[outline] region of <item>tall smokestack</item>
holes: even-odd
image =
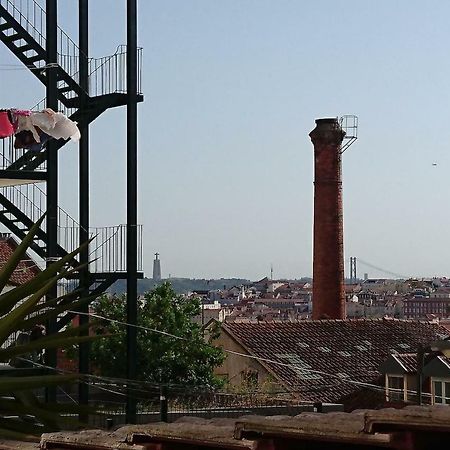
[[[313,319],[320,319],[324,318],[339,319],[345,318],[344,266],[343,251],[343,220],[341,162],[341,144],[345,135],[336,118],[325,118],[315,120],[316,127],[309,135],[314,146],[315,168],[314,195],[314,240],[313,279]]]

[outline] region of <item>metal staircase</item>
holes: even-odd
[[[46,84],[49,71],[54,71],[57,81],[58,109],[80,125],[88,125],[109,108],[127,104],[126,79],[126,46],[119,46],[114,54],[106,57],[88,59],[89,87],[86,91],[79,85],[80,50],[65,32],[58,27],[58,64],[46,64],[46,11],[34,0],[0,0],[0,39],[8,48],[31,72],[41,83]],[[4,139],[0,147],[0,180],[4,187],[0,187],[0,223],[20,239],[24,237],[31,226],[46,210],[46,193],[35,183],[47,180],[47,149],[38,152],[14,149],[13,138]],[[91,291],[103,290],[119,278],[124,278],[126,273],[126,234],[124,225],[112,227],[90,229],[89,234],[92,238],[89,271]],[[58,237],[57,253],[60,258],[79,246],[80,226],[67,212],[58,208]],[[31,247],[34,253],[45,261],[47,237],[45,221]],[[142,273],[142,228],[138,226],[138,270]],[[140,70],[138,70],[138,101],[142,101]],[[45,99],[35,106],[36,111],[45,108]],[[56,142],[56,150],[65,145],[66,141],[61,139]],[[138,49],[138,63],[140,67],[142,49]],[[78,265],[75,259],[72,266]]]
[[[47,76],[49,68],[46,64],[45,37],[45,12],[37,2],[33,0],[17,2],[10,0],[0,0],[0,39],[19,60],[45,85]],[[87,94],[72,77],[77,69],[77,62],[79,58],[79,53],[76,45],[62,30],[58,28],[59,40],[59,62],[50,69],[55,70],[58,83],[58,100],[67,106],[76,105],[80,97]],[[70,53],[63,53],[63,49]]]

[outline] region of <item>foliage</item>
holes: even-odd
[[[218,330],[208,330],[208,337],[205,341],[202,327],[192,322],[192,318],[200,313],[200,300],[196,298],[186,298],[175,293],[170,283],[166,282],[146,294],[138,303],[138,325],[163,332],[177,335],[178,339],[160,333],[138,329],[137,350],[138,378],[142,380],[158,383],[167,383],[214,387],[220,386],[223,382],[213,374],[213,369],[224,361],[224,352],[210,343],[218,336]],[[93,363],[103,375],[126,378],[126,330],[123,324],[104,321],[95,329],[98,334],[108,333],[113,334],[110,338],[94,342],[91,347]],[[126,322],[126,296],[116,297],[103,296],[92,304],[96,314],[122,322]]]
[[[31,361],[36,354],[44,350],[65,347],[92,340],[93,337],[82,335],[88,327],[73,328],[47,335],[39,334],[33,336],[32,332],[37,326],[57,317],[67,311],[75,309],[93,299],[88,298],[80,299],[75,295],[56,298],[49,303],[40,301],[56,286],[57,281],[76,269],[72,269],[76,256],[87,243],[78,249],[53,263],[28,282],[0,294],[0,361],[5,369],[10,361]],[[32,440],[34,435],[39,435],[43,432],[57,430],[67,427],[80,426],[78,422],[68,418],[64,413],[82,411],[73,409],[73,405],[45,404],[35,394],[35,390],[66,384],[77,379],[77,375],[61,375],[53,373],[38,376],[35,369],[15,369],[10,366],[8,371],[14,376],[0,376],[0,437]],[[0,271],[0,292],[4,290],[11,276],[26,253],[44,219],[43,216],[32,228],[14,252],[9,261],[4,264]],[[19,333],[29,339],[17,339],[15,345],[7,346],[8,338]]]

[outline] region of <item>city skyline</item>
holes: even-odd
[[[153,253],[161,252],[163,275],[210,278],[233,277],[257,279],[269,274],[272,263],[276,278],[298,278],[312,275],[313,148],[308,136],[316,118],[355,113],[360,119],[359,139],[343,156],[343,170],[345,257],[355,256],[383,269],[408,276],[449,276],[446,249],[450,244],[446,226],[450,219],[447,203],[450,132],[447,126],[450,109],[448,82],[449,64],[444,57],[450,34],[445,22],[450,6],[441,2],[426,10],[420,2],[346,2],[344,6],[328,1],[311,2],[229,1],[224,3],[199,1],[140,2],[140,43],[144,48],[143,89],[146,100],[139,108],[140,201],[139,220],[144,226],[144,252],[146,276],[152,273]],[[105,226],[125,222],[124,207],[114,208],[114,197],[124,200],[125,140],[118,132],[109,137],[110,128],[124,128],[125,112],[119,110],[106,113],[92,129],[91,171],[93,226]],[[21,64],[2,46],[0,50],[2,88],[0,98],[3,107],[31,107],[44,97],[44,90],[28,71],[14,68]],[[105,8],[106,0],[91,2],[92,17],[105,17],[100,23],[91,23],[91,56],[114,53],[115,45],[125,42],[125,36],[117,35],[111,45],[111,30],[119,29],[124,19],[124,3],[119,1],[116,8]],[[62,207],[77,217],[72,197],[76,180],[77,146],[72,143],[60,151],[60,186]],[[76,40],[76,1],[60,2],[61,26]],[[115,177],[102,180],[101,170],[106,162]]]

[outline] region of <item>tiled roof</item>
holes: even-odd
[[[369,449],[378,448],[400,449],[415,448],[441,448],[448,438],[450,413],[449,408],[417,406],[409,406],[402,409],[361,410],[350,413],[339,412],[326,414],[306,413],[293,417],[282,416],[268,417],[250,416],[236,420],[234,436],[238,438],[265,439],[274,439],[281,444],[278,448],[284,448],[282,443],[295,442],[289,448],[341,448]],[[403,436],[404,432],[408,433],[408,441],[404,440],[399,445],[399,435]],[[421,447],[420,442],[426,441],[425,445]],[[434,441],[434,445],[430,445],[430,441]]]
[[[420,343],[427,344],[450,336],[449,332],[436,324],[423,322],[391,319],[355,320],[331,320],[270,323],[224,323],[222,329],[228,333],[251,354],[263,359],[259,361],[287,388],[301,392],[305,400],[331,402],[338,402],[361,387],[349,381],[363,383],[376,383],[380,377],[379,366],[391,354],[414,352]]]
[[[396,359],[399,364],[403,367],[406,373],[416,373],[417,369],[417,353],[405,353],[403,354],[397,354],[393,355],[394,359]]]
[[[450,358],[444,355],[439,355],[438,357],[442,362],[444,364],[450,369]]]
[[[40,270],[27,254],[24,259],[20,262],[10,278],[9,283],[7,284],[16,286],[24,284],[34,278],[40,271]],[[0,235],[0,269],[7,262],[17,247],[18,246],[16,242],[11,236],[2,234],[4,235]]]

